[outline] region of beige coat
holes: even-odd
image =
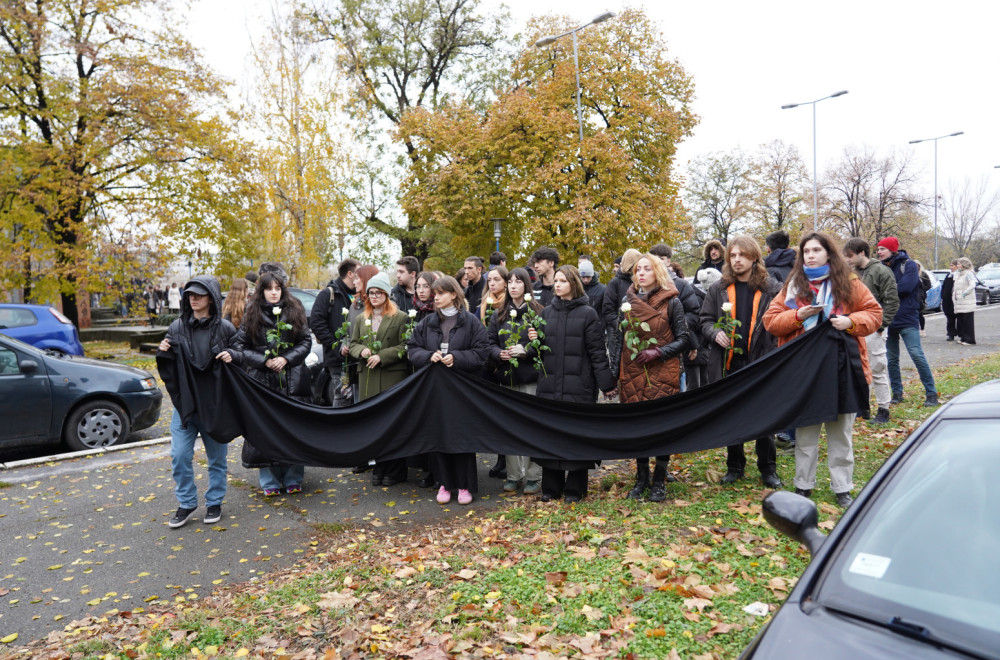
[[[976,307],[976,298],[975,293],[976,279],[972,271],[959,268],[954,273],[954,285],[952,296],[954,303],[954,312],[958,314],[974,312]]]

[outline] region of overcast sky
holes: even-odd
[[[681,145],[679,164],[683,171],[689,159],[708,152],[742,147],[749,150],[777,138],[798,146],[811,172],[812,166],[812,107],[781,110],[783,104],[811,101],[846,88],[849,94],[817,104],[817,145],[820,172],[849,145],[870,145],[885,153],[891,148],[912,149],[923,170],[928,196],[932,188],[934,143],[909,146],[908,141],[962,131],[966,134],[938,142],[939,191],[952,179],[988,177],[995,189],[1000,183],[1000,128],[997,77],[1000,61],[997,32],[1000,27],[1000,3],[995,0],[912,1],[842,0],[836,2],[705,0],[697,2],[632,2],[660,24],[672,54],[694,78],[697,97],[694,108],[702,118],[693,138]],[[241,81],[251,35],[261,32],[259,15],[270,5],[266,0],[193,0],[189,36],[219,73]],[[506,0],[519,31],[534,12],[565,14],[584,23],[605,10],[620,11],[625,5],[592,0]]]

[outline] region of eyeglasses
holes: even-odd
[[[373,297],[377,296],[382,297],[387,295],[384,291],[375,289],[371,290],[369,290],[367,295],[370,297]]]

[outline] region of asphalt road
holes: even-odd
[[[256,473],[240,466],[238,440],[229,448],[230,483],[220,523],[208,526],[199,521],[204,509],[183,528],[172,530],[166,524],[176,507],[170,470],[169,445],[134,446],[87,457],[52,459],[37,465],[0,468],[0,527],[0,638],[16,632],[20,642],[40,637],[85,616],[148,607],[148,603],[199,599],[221,584],[262,578],[269,570],[288,565],[304,554],[330,550],[313,544],[323,525],[347,525],[359,532],[388,526],[404,532],[413,525],[494,507],[502,500],[501,482],[486,475],[494,456],[480,456],[480,493],[470,507],[437,505],[432,490],[420,489],[412,482],[387,488],[370,486],[370,473],[356,475],[345,469],[307,468],[303,494],[264,499],[257,488]],[[970,356],[996,352],[1000,346],[1000,306],[979,309],[976,316],[978,346],[962,346],[944,340],[944,316],[928,316],[924,349],[935,370]],[[203,454],[197,453],[196,481],[201,495],[208,484]],[[904,351],[904,378],[916,375]],[[922,395],[918,386],[909,395]],[[169,424],[168,407],[163,414]]]

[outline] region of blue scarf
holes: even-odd
[[[812,304],[822,304],[824,308],[822,313],[810,317],[803,321],[804,330],[809,330],[823,320],[829,318],[832,314],[834,306],[833,288],[829,280],[829,264],[815,268],[803,267],[804,272],[812,285],[818,288],[817,293],[812,298]],[[789,309],[797,309],[801,306],[798,302],[798,291],[791,282],[786,289],[785,305]]]

